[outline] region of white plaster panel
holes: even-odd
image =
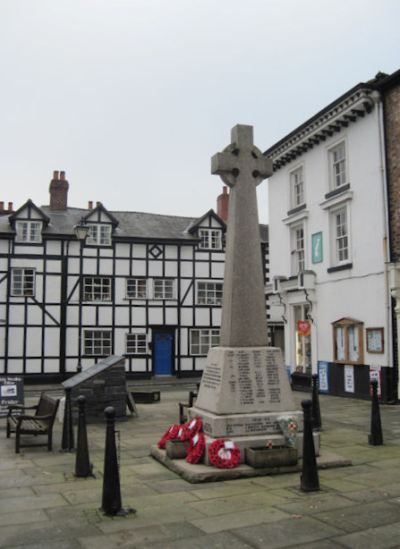
[[[52,328],[47,328],[45,333],[44,352],[45,356],[58,356],[60,351],[60,346],[59,348],[60,340],[60,332],[59,328],[56,327]]]
[[[46,312],[50,314],[56,321],[60,322],[60,315],[61,307],[57,305],[52,306],[47,304],[46,308]],[[46,325],[51,326],[55,326],[54,321],[47,315],[45,315],[45,321]]]
[[[42,217],[41,214],[32,208],[30,208],[30,218],[33,219],[40,219],[41,221]]]
[[[133,276],[145,276],[146,274],[146,262],[143,260],[133,260],[132,271]]]
[[[66,359],[66,371],[70,373],[74,373],[76,372],[77,364],[77,359],[73,358],[75,359]],[[81,363],[83,369],[85,369],[84,360],[82,360]],[[86,367],[90,365],[88,363]]]
[[[126,337],[127,329],[115,329],[114,334],[114,354],[118,355],[122,355],[125,354],[126,350]]]
[[[146,359],[140,358],[136,358],[132,360],[132,372],[145,372],[146,370]]]
[[[16,356],[20,356],[23,354],[23,350],[24,332],[22,328],[10,327],[9,330],[9,357]]]
[[[61,281],[60,277],[53,276],[51,277],[47,277],[46,282],[46,287],[45,291],[46,295],[45,298],[46,302],[61,302]]]
[[[172,261],[169,261],[165,263],[165,276],[168,277],[177,277],[177,273],[178,271],[177,267],[177,263]]]
[[[162,324],[163,320],[163,316],[162,309],[157,307],[155,308],[150,308],[149,311],[149,324],[158,324],[156,325]]]
[[[80,243],[77,241],[73,240],[68,242],[68,252],[70,256],[75,255],[75,256],[79,256],[80,254]],[[87,248],[84,247],[84,252]]]
[[[196,357],[195,360],[195,370],[198,371],[202,371],[205,369],[206,365],[207,357]]]
[[[11,263],[11,267],[30,268],[35,269],[39,271],[42,271],[43,267],[43,259],[41,258],[31,258],[27,259],[25,258],[13,257]]]
[[[60,273],[61,271],[61,263],[60,261],[52,260],[47,260],[46,263],[46,273]]]
[[[117,243],[115,247],[116,255],[117,258],[124,258],[122,257],[128,258],[130,255],[130,246],[129,244],[121,243]]]
[[[68,274],[71,275],[75,274],[79,274],[79,259],[70,257],[68,263]]]
[[[224,274],[224,263],[217,263],[213,262],[211,266],[211,274],[213,278],[217,278],[222,279],[219,281],[223,282]]]
[[[176,259],[178,256],[177,246],[168,245],[166,246],[165,247],[165,258],[168,259]]]
[[[43,276],[40,274],[36,273],[35,282],[35,299],[40,302],[44,301],[43,300]]]
[[[192,308],[186,308],[186,307],[181,309],[181,325],[186,326],[192,326],[193,324],[193,319]]]
[[[198,278],[208,278],[209,276],[209,263],[207,262],[197,262],[195,265],[195,276]]]
[[[113,263],[111,259],[109,259],[101,258],[99,264],[99,273],[103,275],[112,275],[113,271]]]
[[[187,355],[188,353],[188,334],[189,330],[185,328],[182,328],[179,333],[180,341],[181,355]]]
[[[173,308],[167,308],[166,311],[166,324],[169,325],[176,325],[178,321],[177,309],[175,307]]]
[[[96,308],[92,306],[84,306],[82,309],[82,324],[85,326],[91,326],[95,325],[96,319]]]
[[[132,313],[132,321],[133,325],[145,325],[146,321],[146,311],[145,307],[134,307]]]
[[[0,258],[0,271],[3,272],[7,272],[8,260],[7,258]],[[6,252],[2,252],[1,247],[0,245],[0,253],[4,253]],[[0,243],[1,244],[2,244],[1,240]]]
[[[38,374],[41,373],[41,360],[37,359],[30,359],[28,360],[26,368],[28,373],[34,374]]]
[[[181,277],[192,277],[193,275],[193,263],[190,261],[183,261],[180,266],[181,272]]]
[[[16,374],[23,373],[23,365],[22,360],[18,359],[9,359],[8,362],[8,373],[11,374]]]
[[[124,302],[128,303],[126,300],[126,278],[115,278],[114,281],[114,287],[115,303],[119,303]]]
[[[78,328],[71,328],[66,328],[66,356],[73,356],[78,354],[78,339],[79,332]],[[82,332],[82,348],[83,346],[83,330]],[[76,366],[76,360],[75,362],[75,368]]]
[[[182,247],[181,250],[181,260],[192,260],[193,258],[193,252],[194,250],[192,246],[188,246],[186,247]]]
[[[95,247],[85,247],[83,251],[83,254],[84,258],[87,257],[97,257],[98,248],[94,246]],[[79,251],[78,254],[79,256]]]
[[[112,323],[112,313],[113,307],[111,306],[103,306],[99,307],[99,315],[98,313],[99,319],[99,325],[102,326],[110,326]]]
[[[208,308],[206,309],[196,309],[195,316],[196,322],[196,326],[209,326],[210,321],[209,318],[209,312]]]
[[[141,258],[145,258],[146,256],[146,245],[144,244],[134,244],[133,249],[133,257]]]
[[[195,256],[196,262],[202,261],[206,262],[209,261],[210,255],[210,253],[209,252],[201,251],[196,251]]]
[[[41,324],[42,322],[42,317],[43,313],[41,309],[35,304],[29,304],[27,314],[27,320],[29,325],[34,324]]]
[[[150,260],[149,263],[149,276],[154,277],[161,277],[163,276],[162,265],[162,261]]]
[[[4,357],[5,349],[5,328],[0,326],[0,357]],[[1,359],[0,361],[0,365],[2,363]]]
[[[193,368],[193,364],[192,359],[188,358],[181,358],[180,365],[181,372],[182,371],[191,371]]]
[[[76,286],[76,284],[79,278],[78,276],[70,276],[68,277],[67,288],[67,296],[71,298],[70,299],[69,303],[79,302],[79,296],[80,286],[79,282]]]
[[[96,274],[97,270],[97,261],[94,259],[84,258],[83,263],[82,273],[85,275],[94,274]]]
[[[4,374],[5,372],[5,365],[4,360],[0,359],[0,374]]]
[[[212,310],[212,325],[215,326],[220,326],[221,324],[222,308],[215,308],[213,309]]]
[[[129,322],[129,311],[128,307],[124,307],[124,308],[119,307],[115,309],[115,320],[116,326],[127,326]]]
[[[100,248],[100,255],[101,257],[112,258],[113,256],[113,249],[111,248]]]
[[[25,318],[23,300],[19,301],[19,305],[17,301],[12,300],[12,305],[10,308],[9,324],[12,325],[19,324],[23,324]]]
[[[74,307],[70,306],[67,310],[67,323],[70,324],[78,324],[79,318],[79,310],[78,306]]]
[[[44,365],[44,372],[47,373],[55,373],[59,372],[60,366],[60,361],[56,359],[46,359]]]
[[[117,258],[116,262],[115,269],[116,274],[122,276],[128,276],[129,274],[130,263],[128,259]]]
[[[48,255],[60,255],[61,253],[61,242],[59,241],[47,240],[46,243],[46,250]]]
[[[0,241],[0,253],[8,253],[8,242],[4,240]]]
[[[42,352],[41,340],[42,334],[42,329],[38,327],[27,328],[26,335],[26,352],[27,356],[35,355],[40,356]]]

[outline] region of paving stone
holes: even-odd
[[[253,547],[242,540],[241,540],[231,533],[227,532],[223,532],[211,535],[207,535],[197,538],[187,538],[167,543],[163,542],[155,543],[150,545],[146,544],[137,544],[136,549],[148,548],[151,549],[225,549],[250,549]]]
[[[399,511],[395,506],[388,503],[379,501],[349,507],[337,510],[316,514],[315,517],[334,527],[340,528],[348,533],[395,522],[399,516]]]
[[[257,524],[273,522],[288,518],[288,514],[277,509],[271,508],[265,508],[263,509],[253,509],[246,511],[239,511],[222,515],[214,516],[192,520],[190,522],[208,534],[246,526],[257,525]]]
[[[62,506],[66,506],[67,502],[61,495],[57,494],[50,494],[42,496],[37,496],[19,497],[9,498],[4,505],[8,513],[17,513],[30,510],[52,508]]]
[[[277,504],[276,507],[287,513],[302,515],[314,515],[322,511],[337,509],[341,509],[355,504],[352,501],[340,495],[330,494],[324,494],[320,492],[316,496],[317,492],[313,497],[307,497],[295,502],[281,504]]]
[[[238,510],[248,510],[254,508],[259,508],[265,506],[270,506],[285,502],[284,499],[264,491],[247,494],[244,497],[242,494],[229,497],[223,497],[201,501],[188,503],[188,506],[193,509],[202,513],[207,516],[215,516],[234,512]]]
[[[93,526],[87,525],[83,527],[66,526],[62,524],[46,523],[41,522],[36,524],[25,524],[23,528],[18,525],[3,527],[1,531],[0,543],[0,547],[4,547],[8,548],[17,545],[21,545],[24,547],[27,545],[32,544],[33,540],[43,540],[49,548],[55,548],[59,549],[59,542],[64,541],[69,543],[75,538],[85,535],[94,535],[98,534],[97,528]]]
[[[1,500],[10,498],[19,497],[31,496],[36,495],[31,487],[14,487],[16,488],[12,488],[4,489],[0,490],[0,508],[1,506]]]
[[[396,522],[388,525],[371,528],[361,531],[343,536],[340,536],[334,539],[339,543],[341,547],[345,547],[353,549],[380,549],[399,548],[400,531],[400,522]]]
[[[0,527],[6,526],[17,525],[21,525],[30,523],[47,522],[49,519],[45,512],[42,510],[34,510],[30,511],[27,511],[15,513],[0,513]]]
[[[232,531],[238,538],[248,543],[254,548],[265,549],[275,549],[292,546],[298,546],[303,543],[313,542],[317,540],[323,540],[342,533],[339,529],[324,524],[310,517],[294,517],[269,524],[264,524],[241,528]]]

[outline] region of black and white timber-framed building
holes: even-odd
[[[162,375],[182,377],[198,376],[202,371],[209,347],[218,344],[222,301],[226,223],[212,209],[198,219],[136,212],[109,212],[100,202],[85,209],[73,208],[67,206],[68,185],[64,172],[54,172],[50,187],[50,206],[37,207],[30,199],[16,211],[4,209],[4,203],[0,203],[0,375],[23,375],[26,380],[60,380],[108,355],[125,355],[127,376],[146,378]],[[265,281],[268,274],[268,227],[260,225],[262,249],[265,259]],[[78,240],[74,228],[82,224],[89,229],[85,240]],[[227,200],[226,189],[221,197]]]

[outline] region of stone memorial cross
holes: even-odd
[[[261,152],[253,143],[253,126],[237,125],[231,131],[231,144],[226,147],[223,152],[215,154],[212,158],[211,174],[218,174],[231,189],[229,203],[227,242],[226,251],[220,347],[267,347],[267,327],[263,269],[257,203],[256,186],[272,174],[272,161],[264,157]]]

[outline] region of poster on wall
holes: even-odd
[[[375,380],[378,382],[377,389],[377,393],[380,398],[381,394],[381,367],[379,366],[370,366],[369,375],[370,381]],[[370,386],[370,392],[372,395],[372,389]]]
[[[328,362],[323,361],[319,361],[318,364],[318,370],[319,388],[319,392],[324,393],[328,393],[329,391],[328,370],[329,366]]]
[[[310,336],[311,330],[311,325],[309,321],[307,320],[298,320],[297,322],[297,326],[298,336],[301,337],[306,337]]]
[[[0,417],[5,417],[8,413],[8,406],[15,404],[24,405],[24,397],[23,378],[21,377],[5,376],[0,377]]]
[[[344,368],[344,388],[345,392],[352,393],[354,393],[355,389],[354,388],[354,367],[351,365],[345,365]]]
[[[322,232],[317,232],[319,233],[314,233],[312,236],[312,263],[314,264],[319,263],[323,261],[323,241]]]

